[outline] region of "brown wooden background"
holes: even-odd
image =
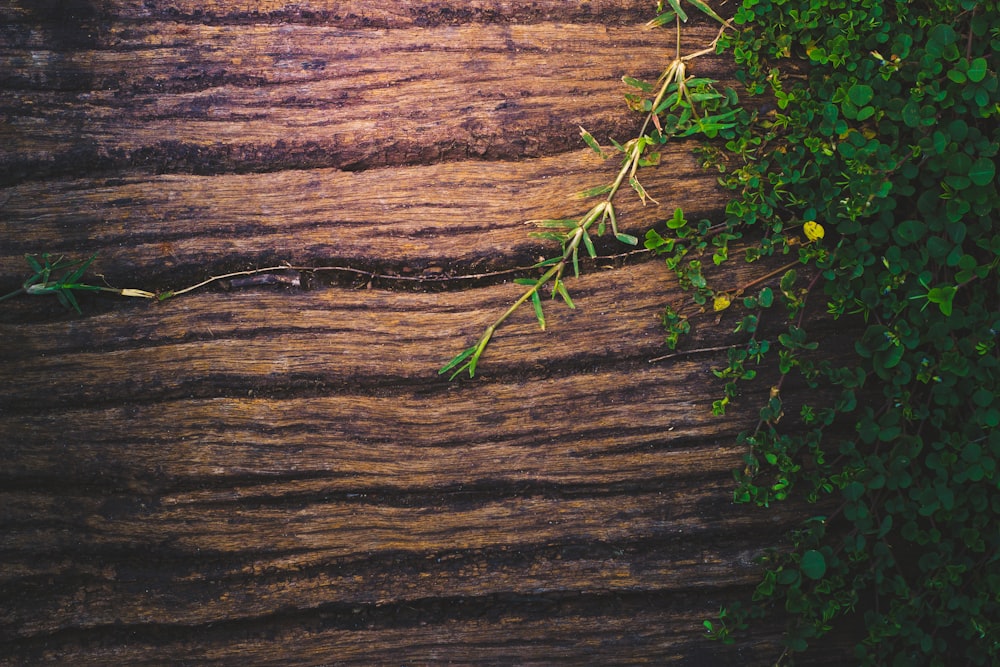
[[[302,286],[235,288],[221,283],[164,304],[84,297],[82,317],[35,296],[5,302],[0,311],[0,659],[6,664],[600,664],[763,665],[781,654],[778,632],[760,630],[729,649],[701,638],[700,622],[756,584],[755,556],[810,510],[795,505],[764,512],[731,504],[731,470],[741,462],[733,435],[753,424],[757,396],[743,401],[723,420],[709,414],[725,353],[695,354],[649,363],[666,352],[658,316],[665,303],[683,299],[660,261],[639,253],[601,261],[570,287],[579,310],[549,307],[550,330],[540,333],[526,310],[498,334],[475,381],[447,383],[435,370],[474,338],[520,291],[509,279],[544,252],[523,220],[578,215],[587,205],[566,195],[610,180],[616,169],[581,146],[579,124],[603,141],[629,138],[640,120],[622,105],[622,74],[653,78],[671,51],[670,33],[641,30],[654,4],[644,0],[434,1],[6,0],[0,11],[0,288],[14,290],[25,275],[24,252],[98,256],[92,270],[120,288],[177,289],[217,273],[284,263],[347,269],[301,274]],[[660,207],[621,197],[622,224],[637,236],[682,205],[691,219],[719,216],[724,196],[683,145],[644,180]],[[735,343],[731,321],[704,319],[688,348]],[[695,19],[685,31],[686,48],[698,48],[716,32],[712,25]],[[728,81],[725,59],[700,58],[696,71]],[[734,262],[722,280],[735,286],[761,270]],[[810,664],[842,664],[837,655],[817,654]]]

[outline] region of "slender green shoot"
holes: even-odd
[[[676,22],[675,56],[658,79],[659,87],[631,77],[623,77],[623,83],[639,92],[625,96],[630,107],[647,114],[638,136],[622,144],[612,141],[615,149],[624,155],[616,177],[610,184],[590,188],[575,195],[580,198],[603,196],[604,200],[578,219],[531,220],[542,229],[531,234],[536,238],[557,242],[562,246],[560,255],[539,263],[535,268],[546,270],[536,279],[521,278],[515,282],[527,288],[482,334],[475,343],[452,358],[438,371],[453,379],[465,370],[473,378],[480,360],[497,329],[524,304],[530,301],[540,328],[547,327],[541,297],[541,290],[551,282],[552,299],[559,295],[569,308],[576,308],[562,279],[566,270],[571,265],[574,278],[579,276],[579,252],[581,244],[591,258],[597,256],[591,233],[602,236],[609,224],[614,237],[622,243],[636,247],[639,238],[620,231],[613,199],[626,181],[645,206],[648,201],[659,205],[637,178],[639,168],[659,164],[660,153],[654,149],[672,137],[684,137],[699,133],[711,136],[734,125],[733,111],[715,114],[699,112],[699,108],[727,97],[713,89],[711,79],[688,77],[688,63],[693,59],[713,52],[724,31],[732,26],[701,0],[689,0],[694,7],[722,24],[719,33],[705,49],[686,55],[681,54],[681,22],[688,19],[679,0],[669,0],[671,9],[649,23],[650,27],[662,26],[672,20]],[[580,134],[585,144],[600,157],[607,154],[590,132],[581,127]],[[654,90],[658,90],[652,100],[645,97]],[[663,3],[659,2],[659,11],[663,12]]]
[[[54,294],[63,306],[82,312],[73,291],[84,292],[108,292],[127,297],[134,297],[151,299],[157,297],[153,293],[142,290],[128,288],[122,289],[106,286],[93,285],[80,282],[85,272],[96,257],[96,254],[85,260],[71,261],[62,256],[53,260],[51,254],[45,253],[38,258],[30,254],[25,254],[25,259],[33,272],[24,282],[21,288],[0,297],[0,302],[21,294],[36,295]]]

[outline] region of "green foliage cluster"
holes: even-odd
[[[860,665],[995,664],[1000,660],[1000,358],[1000,305],[997,154],[1000,149],[1000,3],[948,0],[885,2],[878,0],[743,0],[719,46],[733,53],[747,92],[769,101],[746,105],[705,158],[733,194],[723,225],[684,234],[648,234],[646,246],[665,254],[702,305],[714,297],[717,310],[739,295],[746,310],[736,329],[750,336],[717,374],[726,380],[726,395],[716,406],[719,413],[762,365],[777,366],[780,377],[760,415],[759,427],[740,436],[747,449],[745,467],[737,473],[736,500],[766,506],[796,493],[833,510],[811,519],[793,535],[790,547],[767,555],[767,572],[750,602],[733,604],[705,624],[710,636],[726,641],[766,614],[786,617],[788,656],[803,650],[848,615],[862,621],[865,634],[854,649]],[[717,293],[704,283],[698,262],[707,251],[724,261],[732,238],[755,238],[746,259],[786,254],[792,261],[776,284],[749,295]],[[851,360],[832,363],[810,331],[806,303],[823,299],[830,314],[858,333]],[[681,313],[667,309],[668,343],[676,344],[690,325]],[[765,315],[788,323],[772,341],[760,337],[758,324]],[[783,390],[795,383],[806,400],[787,416]],[[830,404],[817,403],[816,396],[832,396]]]
[[[635,177],[637,168],[655,164],[667,140],[695,136],[712,140],[701,153],[733,195],[722,222],[689,221],[681,210],[645,236],[645,248],[661,256],[691,296],[690,306],[665,308],[666,342],[673,350],[691,329],[692,315],[740,306],[735,332],[747,337],[728,351],[728,365],[716,371],[725,393],[712,407],[719,416],[764,369],[778,375],[754,429],[739,436],[746,448],[745,465],[736,474],[735,500],[765,507],[797,494],[824,508],[791,536],[790,544],[765,556],[766,573],[750,601],[733,603],[704,624],[710,637],[726,642],[764,616],[779,614],[787,621],[785,661],[850,617],[864,630],[854,650],[860,665],[995,664],[1000,657],[1000,433],[1000,351],[1000,233],[992,226],[998,212],[997,154],[1000,149],[1000,4],[967,0],[744,0],[728,22],[700,0],[690,4],[725,26],[711,47],[731,53],[751,103],[740,107],[734,93],[686,71],[690,60],[710,50],[680,56],[680,25],[687,17],[679,0],[670,0],[649,26],[677,25],[677,54],[656,85],[626,77],[628,106],[647,115],[638,137],[614,148],[624,156],[616,181],[583,194],[607,198],[579,219],[538,221],[542,237],[560,243],[562,254],[538,264],[542,277],[520,281],[529,288],[476,342],[440,370],[471,375],[498,325],[530,299],[541,327],[545,324],[539,292],[546,283],[573,308],[561,278],[568,264],[577,274],[580,244],[593,256],[590,233],[615,220],[612,198],[626,179],[643,201],[650,198]],[[785,265],[744,285],[719,289],[709,283],[708,269],[730,260],[731,245],[740,239],[747,261],[785,256]],[[851,359],[835,361],[810,329],[821,299],[830,315],[858,334]],[[765,337],[762,319],[782,323],[783,332]],[[786,416],[786,395],[794,385],[798,402]],[[599,154],[604,149],[584,130],[583,139]]]
[[[143,290],[133,289],[120,289],[107,286],[92,285],[81,282],[87,269],[96,257],[96,254],[85,260],[70,260],[61,256],[53,260],[51,254],[45,253],[39,257],[29,254],[25,254],[25,260],[33,272],[22,284],[21,288],[0,297],[0,302],[21,294],[36,295],[55,295],[63,306],[81,312],[74,291],[87,292],[108,292],[128,297],[155,298],[155,294]]]

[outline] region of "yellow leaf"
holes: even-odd
[[[731,305],[731,301],[729,297],[725,294],[720,294],[715,297],[713,305],[713,310],[717,312],[727,309]]]
[[[814,221],[806,221],[803,226],[803,230],[809,241],[814,242],[822,239],[825,235],[825,231],[822,225]]]
[[[143,290],[129,288],[125,288],[120,290],[121,296],[130,297],[134,297],[151,299],[156,297],[156,294]]]

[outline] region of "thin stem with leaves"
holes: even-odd
[[[579,276],[579,251],[582,244],[592,259],[597,256],[590,234],[596,222],[596,236],[604,235],[608,221],[617,241],[634,246],[639,243],[636,237],[619,231],[613,200],[626,180],[644,204],[648,201],[658,204],[648,193],[637,178],[639,168],[659,163],[659,153],[651,149],[666,142],[670,137],[686,137],[701,133],[709,136],[733,124],[732,112],[706,113],[704,107],[732,97],[715,91],[709,79],[688,77],[686,64],[694,58],[714,52],[716,43],[730,24],[701,0],[690,0],[693,6],[722,24],[719,33],[707,48],[682,57],[680,46],[681,24],[688,19],[679,0],[669,0],[671,8],[663,13],[663,2],[659,7],[661,14],[646,26],[653,29],[673,21],[676,25],[675,56],[659,78],[660,86],[652,99],[644,99],[641,94],[653,93],[654,85],[629,77],[623,77],[623,82],[641,92],[625,96],[630,107],[647,113],[639,135],[622,145],[612,140],[614,147],[625,156],[616,177],[609,185],[593,188],[579,194],[584,197],[605,195],[605,199],[578,219],[533,220],[543,231],[532,233],[535,237],[558,242],[562,246],[560,255],[540,262],[534,267],[546,270],[536,279],[525,278],[514,281],[527,287],[518,299],[487,327],[476,342],[454,357],[439,370],[440,374],[450,374],[451,380],[466,370],[473,378],[482,356],[498,328],[525,303],[531,301],[540,327],[544,330],[546,325],[541,299],[541,291],[550,281],[552,297],[560,295],[569,308],[576,308],[562,279],[568,265],[572,263],[574,278]],[[598,155],[606,157],[605,151],[591,134],[581,126],[581,135],[585,143]],[[656,132],[647,132],[652,124]]]

